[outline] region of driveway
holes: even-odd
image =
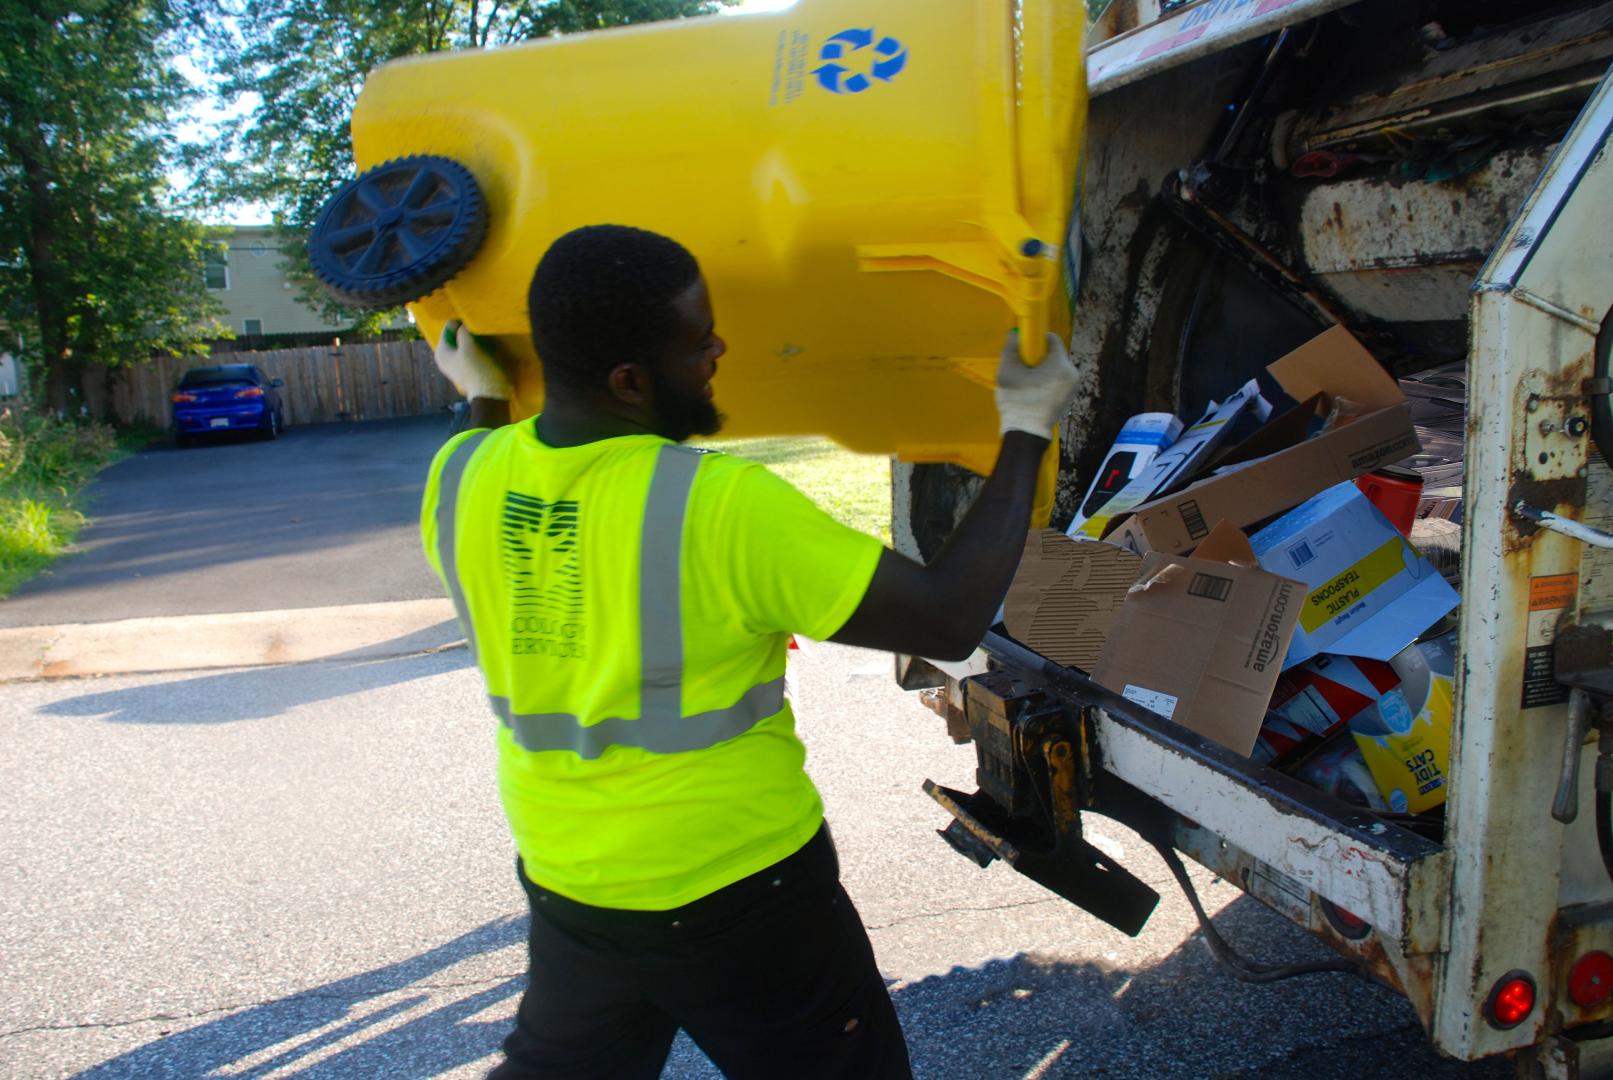
[[[79,537],[77,551],[0,603],[0,628],[102,622],[143,617],[310,608],[441,597],[441,588],[420,553],[417,529],[420,496],[428,463],[447,435],[448,417],[442,416],[290,428],[275,442],[232,442],[179,451],[168,445],[156,446],[106,469],[88,491],[88,512],[94,521]]]

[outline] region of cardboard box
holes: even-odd
[[[1363,711],[1350,721],[1351,732],[1382,795],[1391,811],[1417,813],[1433,809],[1445,802],[1453,721],[1456,631],[1408,647],[1389,663],[1401,680],[1400,686],[1384,695],[1372,710]]]
[[[1267,370],[1299,404],[1210,464],[1212,468],[1243,466],[1201,480],[1180,491],[1141,504],[1106,538],[1135,551],[1187,552],[1207,536],[1210,526],[1224,519],[1243,529],[1290,509],[1317,492],[1418,452],[1419,444],[1407,402],[1397,383],[1345,329],[1335,326],[1269,366]],[[1306,438],[1317,415],[1330,415],[1337,407],[1344,416],[1360,413],[1318,436]]]
[[[1125,516],[1158,494],[1180,487],[1205,469],[1219,450],[1239,437],[1238,433],[1251,423],[1263,423],[1270,418],[1271,407],[1260,394],[1257,381],[1250,380],[1235,393],[1220,403],[1212,402],[1201,417],[1166,448],[1158,452],[1144,469],[1088,517],[1078,514],[1067,531],[1071,535],[1097,539],[1103,536],[1115,519]]]
[[[1286,669],[1324,652],[1389,661],[1459,604],[1459,596],[1438,571],[1352,483],[1346,482],[1325,490],[1255,534],[1250,541],[1262,568],[1303,580],[1307,593],[1300,610],[1299,626],[1282,667]]]
[[[1095,682],[1242,754],[1251,753],[1297,620],[1304,585],[1258,568],[1247,538],[1236,528],[1223,522],[1200,545],[1194,558],[1152,553],[1143,559],[1140,575],[1128,594],[1092,674]]]
[[[1039,529],[1029,533],[1022,560],[1004,603],[1004,621],[1010,634],[1021,643],[1060,664],[1091,672],[1142,562],[1135,554],[1099,541],[1077,542],[1055,529]]]
[[[1156,457],[1164,450],[1179,440],[1183,431],[1183,423],[1171,413],[1153,412],[1134,415],[1127,420],[1094,477],[1066,533],[1076,535],[1086,521],[1095,515],[1129,484],[1143,475]]]
[[[1271,705],[1251,756],[1258,762],[1279,766],[1343,729],[1352,718],[1375,704],[1383,694],[1397,686],[1401,679],[1387,662],[1355,657],[1324,654],[1284,672],[1277,682]]]

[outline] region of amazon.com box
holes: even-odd
[[[1252,752],[1306,593],[1304,584],[1259,568],[1247,537],[1225,521],[1207,535],[1192,558],[1153,552],[1145,556],[1091,675],[1101,685],[1150,710],[1242,754]]]
[[[1267,367],[1268,372],[1299,405],[1278,417],[1211,463],[1214,473],[1178,491],[1142,503],[1106,539],[1137,552],[1187,553],[1208,536],[1212,526],[1223,520],[1243,529],[1293,508],[1317,492],[1413,454],[1420,448],[1407,402],[1398,385],[1363,346],[1341,326],[1322,333]],[[1318,417],[1336,417],[1331,428],[1310,438],[1310,430]]]

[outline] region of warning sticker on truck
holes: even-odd
[[[1557,623],[1563,611],[1575,602],[1580,584],[1576,573],[1535,577],[1530,579],[1528,626],[1525,651],[1521,708],[1525,709],[1563,704],[1568,698],[1569,690],[1556,680],[1554,674],[1553,645]]]

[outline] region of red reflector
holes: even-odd
[[[799,646],[794,636],[790,635],[788,642],[787,649],[794,650],[798,650]]]
[[[176,393],[171,396],[174,403],[193,402],[197,400],[196,395],[185,393]]]
[[[236,391],[235,398],[260,398],[264,396],[264,392],[261,388],[255,387],[250,387]]]
[[[1534,982],[1530,976],[1520,971],[1514,971],[1501,978],[1492,990],[1486,1010],[1490,1023],[1498,1029],[1508,1029],[1520,1025],[1533,1011],[1536,991]]]
[[[1601,1005],[1613,994],[1613,956],[1601,951],[1593,951],[1580,958],[1571,971],[1569,979],[1569,994],[1574,1003],[1583,1008],[1590,1008]]]
[[[1322,897],[1322,910],[1334,929],[1347,939],[1356,941],[1363,940],[1371,934],[1372,928],[1365,920],[1344,908]]]

